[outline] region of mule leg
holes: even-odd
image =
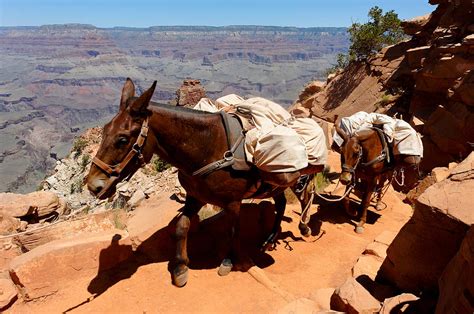
[[[297,197],[300,203],[301,211],[301,218],[298,227],[302,236],[309,237],[311,234],[311,228],[307,225],[309,221],[310,207],[314,198],[314,194],[313,193],[315,188],[313,178],[314,180],[314,174],[310,174],[308,180],[309,181],[303,191],[297,192],[296,185],[292,186],[291,188],[293,192]]]
[[[378,177],[378,180],[375,193],[376,193],[376,203],[375,208],[377,211],[381,211],[386,208],[385,207],[382,201],[382,195],[384,188],[384,183],[386,182],[387,178],[388,177],[384,174],[382,174],[382,175]]]
[[[363,233],[364,231],[364,226],[366,222],[367,214],[367,210],[370,204],[371,199],[375,185],[375,180],[367,184],[368,185],[366,190],[363,196],[361,204],[362,209],[362,213],[359,222],[356,227],[355,232],[358,233]]]
[[[349,216],[354,217],[358,215],[357,209],[353,208],[351,208],[350,203],[350,193],[342,200],[344,208],[346,212]],[[350,187],[349,184],[348,186],[347,184],[344,195],[347,192]]]
[[[267,250],[275,241],[277,237],[285,210],[287,201],[285,196],[284,193],[280,193],[273,197],[275,204],[276,215],[272,229],[270,234],[265,241],[262,246],[261,249],[263,251]]]
[[[232,228],[231,246],[231,250],[229,258],[224,259],[219,268],[218,273],[219,275],[224,276],[228,274],[232,268],[232,264],[233,262],[237,270],[247,270],[253,265],[246,251],[242,248],[241,241],[241,236],[240,229],[241,225],[240,218],[240,212],[241,202],[232,202],[225,207],[226,213],[230,221]]]
[[[187,196],[183,210],[183,211],[176,225],[176,231],[175,235],[176,239],[176,251],[175,262],[176,264],[173,270],[172,275],[173,284],[179,287],[183,286],[187,283],[188,275],[188,266],[189,260],[187,252],[187,239],[188,233],[190,226],[191,218],[197,214],[200,208],[205,204],[192,197]]]

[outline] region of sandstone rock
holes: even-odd
[[[466,236],[462,242],[460,249],[454,257],[448,264],[444,270],[439,282],[440,293],[436,310],[436,314],[449,313],[472,313],[474,310],[474,304],[471,297],[474,296],[474,226],[471,226]]]
[[[177,97],[177,105],[180,106],[190,106],[190,107],[194,106],[198,103],[200,99],[206,97],[206,93],[204,89],[199,80],[186,79],[177,91],[176,93]]]
[[[376,242],[374,241],[367,246],[363,253],[365,255],[371,255],[383,259],[386,257],[386,253],[388,246],[388,245],[378,242]]]
[[[322,91],[326,83],[325,82],[317,81],[312,81],[304,87],[304,90],[300,93],[299,98],[299,102],[301,103],[305,103],[305,102],[308,98],[321,91]]]
[[[390,231],[384,231],[374,239],[374,241],[380,243],[384,244],[388,246],[392,243],[397,234],[396,232]]]
[[[122,245],[118,243],[119,233],[105,234],[78,238],[70,240],[58,240],[36,248],[12,260],[9,269],[10,274],[15,284],[21,288],[21,294],[25,300],[31,300],[54,294],[67,286],[74,285],[76,280],[92,279],[99,272],[110,268],[128,258],[132,254],[131,245]]]
[[[17,291],[13,282],[9,279],[4,278],[0,278],[0,310],[4,310],[12,304],[17,298]]]
[[[283,314],[305,313],[311,313],[315,312],[315,306],[314,301],[304,298],[299,298],[294,301],[289,303],[282,308],[276,313]]]
[[[346,312],[350,314],[355,313],[377,313],[380,309],[380,302],[375,299],[367,290],[353,278],[349,278],[341,287],[337,288],[331,298],[331,309],[339,311]]]
[[[20,219],[16,218],[13,217],[6,214],[1,214],[0,212],[0,235],[7,235],[13,233],[21,228],[21,224]]]
[[[22,217],[28,215],[35,215],[39,217],[45,216],[61,208],[64,203],[60,202],[59,198],[55,193],[46,191],[39,191],[37,192],[33,192],[25,195],[10,193],[0,193],[0,212],[4,212],[14,217]]]
[[[413,216],[401,230],[387,251],[387,256],[378,274],[378,278],[386,280],[403,290],[409,292],[430,291],[436,293],[438,289],[438,281],[445,267],[457,252],[468,229],[474,222],[474,213],[472,209],[472,191],[474,191],[474,181],[469,173],[474,171],[473,164],[474,152],[468,158],[451,171],[455,172],[459,168],[462,174],[458,181],[452,179],[456,178],[452,173],[449,178],[431,186],[417,199]]]
[[[333,294],[335,290],[334,288],[321,288],[311,293],[310,298],[310,299],[314,301],[314,305],[315,309],[320,310],[330,310],[330,305],[331,297]]]
[[[401,21],[401,25],[404,31],[407,35],[413,35],[420,31],[423,27],[428,21],[430,17],[430,14],[426,14],[428,15],[420,16],[416,17],[406,21]]]
[[[380,314],[386,314],[405,313],[410,304],[411,303],[419,299],[418,297],[412,294],[407,293],[403,293],[403,294],[390,298],[384,300],[382,308],[380,312]]]
[[[129,200],[128,203],[131,208],[133,208],[137,207],[140,203],[142,201],[147,197],[143,191],[139,189],[140,190],[135,191]]]
[[[443,151],[450,154],[466,154],[469,149],[466,144],[467,140],[463,135],[463,123],[450,112],[445,109],[447,108],[438,107],[430,117],[426,123],[424,128],[424,132],[429,135],[432,141]]]
[[[352,269],[352,274],[353,278],[358,278],[361,276],[367,276],[374,281],[376,277],[381,265],[382,265],[383,259],[373,255],[361,255]]]
[[[449,169],[446,167],[437,167],[432,170],[431,174],[434,178],[436,183],[439,182],[440,182],[448,177],[450,173]]]

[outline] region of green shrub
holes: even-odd
[[[164,161],[157,156],[155,155],[152,160],[152,163],[154,167],[157,172],[162,172],[170,168],[171,166],[170,164]]]
[[[349,49],[349,60],[365,60],[379,51],[386,46],[395,44],[403,40],[405,36],[400,25],[401,22],[396,13],[392,10],[383,14],[383,10],[377,6],[375,6],[368,11],[369,20],[366,24],[353,23],[348,30],[350,37],[351,45]]]
[[[337,71],[337,70],[346,68],[350,62],[355,60],[362,61],[372,56],[386,46],[398,43],[406,38],[400,25],[401,21],[393,10],[387,12],[383,15],[383,10],[376,6],[369,10],[368,16],[369,20],[366,24],[356,23],[352,23],[348,30],[351,44],[349,49],[348,54],[338,54],[336,58],[336,63],[325,72],[328,75]]]
[[[90,155],[86,154],[85,153],[82,157],[80,164],[81,168],[81,171],[85,171],[84,170],[89,163],[90,161]]]
[[[80,155],[84,149],[87,145],[87,141],[85,139],[78,137],[80,138],[76,138],[73,144],[72,151],[76,153],[76,156]]]
[[[70,189],[70,194],[79,193],[81,193],[83,190],[83,179],[82,177],[78,177],[72,184],[71,182]]]

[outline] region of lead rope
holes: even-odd
[[[316,195],[324,200],[331,202],[337,202],[342,200],[351,192],[355,185],[355,183],[352,183],[346,191],[341,197],[334,199],[330,199],[325,197],[313,189],[312,193],[315,193]],[[339,185],[339,182],[338,183]],[[337,189],[337,186],[336,187]],[[332,195],[332,192],[331,193]]]
[[[404,182],[405,178],[404,173],[404,168],[401,168],[400,170],[401,178],[401,182],[399,182],[397,178],[398,172],[395,170],[394,169],[393,177],[396,183],[400,186],[404,186]]]

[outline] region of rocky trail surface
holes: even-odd
[[[156,194],[144,201],[132,212],[118,244],[111,240],[114,235],[107,231],[102,235],[109,242],[98,254],[89,256],[86,247],[83,253],[74,253],[97,260],[100,270],[107,262],[107,251],[117,247],[131,245],[136,250],[113,267],[97,274],[97,267],[88,275],[82,275],[87,265],[80,265],[81,259],[74,265],[67,257],[63,258],[63,271],[56,265],[50,267],[55,270],[49,273],[43,269],[35,278],[44,278],[44,285],[53,281],[60,285],[50,284],[51,295],[39,297],[29,302],[17,302],[7,311],[11,313],[35,313],[42,312],[55,313],[68,311],[80,313],[97,312],[105,313],[120,312],[142,313],[159,312],[304,312],[329,310],[329,300],[335,288],[341,286],[354,271],[353,267],[368,245],[384,236],[392,239],[413,213],[411,207],[401,201],[402,196],[390,189],[384,198],[388,208],[378,214],[371,208],[366,232],[361,235],[354,233],[354,223],[348,217],[339,203],[318,202],[320,206],[314,205],[310,225],[314,235],[304,239],[298,232],[299,207],[297,203],[288,204],[277,245],[274,250],[263,253],[256,250],[255,239],[259,239],[270,226],[274,215],[272,206],[266,201],[259,204],[246,204],[242,210],[243,234],[255,265],[247,272],[232,271],[227,277],[218,277],[217,270],[219,262],[213,239],[219,236],[219,215],[199,223],[193,221],[189,243],[191,264],[188,284],[183,288],[177,288],[171,284],[171,277],[168,269],[174,250],[174,242],[171,235],[174,224],[174,218],[182,205],[170,199],[168,193]],[[31,289],[30,297],[43,288],[40,283],[37,290]],[[58,274],[67,275],[69,279],[53,277]]]

